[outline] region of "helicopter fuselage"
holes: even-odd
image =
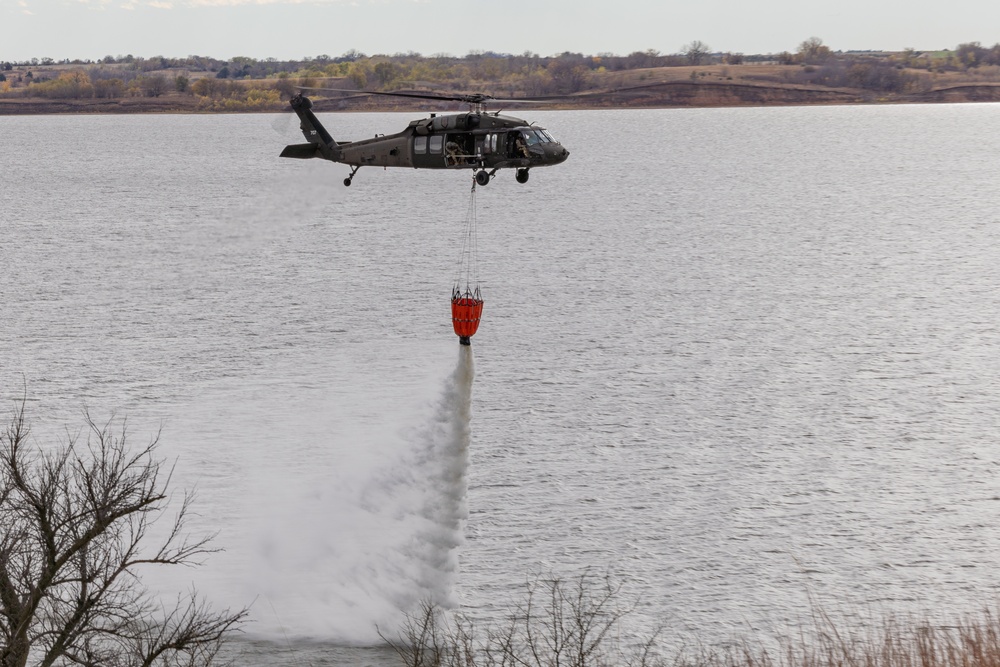
[[[404,167],[419,169],[477,169],[477,182],[485,186],[498,169],[512,168],[517,170],[517,181],[526,182],[529,169],[560,164],[567,159],[569,152],[544,129],[515,117],[481,111],[453,114],[432,114],[427,118],[411,121],[406,129],[398,133],[360,140],[337,142],[331,137],[312,112],[309,99],[299,95],[292,99],[292,107],[300,117],[302,133],[310,143],[287,146],[280,156],[294,158],[320,158],[349,165],[354,169],[344,183],[348,185],[361,166]]]

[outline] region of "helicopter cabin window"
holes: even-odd
[[[414,153],[418,153],[421,154],[426,153],[427,145],[427,137],[423,136],[414,137],[414,142],[413,147]]]
[[[489,153],[496,152],[497,146],[497,135],[492,133],[483,136],[482,149],[484,153]]]
[[[441,135],[433,135],[429,137],[429,144],[430,152],[439,154],[442,153],[443,147],[443,143],[444,137]]]

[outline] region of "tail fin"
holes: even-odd
[[[300,119],[300,128],[309,143],[286,146],[279,157],[300,158],[320,158],[338,162],[342,155],[340,147],[318,120],[311,110],[312,105],[311,101],[300,93],[291,98],[290,105]]]

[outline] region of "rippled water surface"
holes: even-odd
[[[296,133],[273,116],[0,117],[0,392],[9,402],[27,389],[29,413],[40,442],[78,432],[84,407],[99,416],[128,415],[132,437],[142,442],[162,427],[162,454],[178,461],[175,485],[199,488],[197,530],[218,529],[220,552],[201,569],[152,577],[157,588],[196,586],[220,605],[253,605],[246,664],[391,664],[391,653],[369,648],[402,607],[432,591],[488,621],[503,615],[532,574],[613,570],[640,605],[632,621],[641,629],[665,624],[667,641],[716,644],[748,633],[781,633],[805,618],[811,606],[957,614],[997,599],[1000,564],[1000,205],[1000,116],[997,105],[921,106],[522,113],[548,128],[573,154],[563,166],[535,171],[525,186],[505,172],[478,193],[480,270],[487,310],[473,345],[476,369],[464,508],[440,488],[431,447],[459,353],[446,306],[464,229],[468,174],[362,168],[349,190],[341,185],[347,167],[275,157]],[[335,138],[358,138],[403,127],[414,114],[324,115]],[[428,531],[428,516],[457,509],[469,512],[463,535]]]

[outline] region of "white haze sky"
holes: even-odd
[[[801,41],[817,35],[833,50],[900,49],[910,47],[922,50],[953,48],[963,42],[978,41],[989,47],[1000,40],[1000,3],[995,0],[818,0],[535,0],[0,0],[0,61],[39,58],[98,59],[106,55],[234,57],[293,59],[323,54],[338,56],[353,48],[369,55],[412,52],[461,56],[473,51],[554,55],[565,51],[620,54],[652,49],[665,53],[681,52],[683,44],[700,39],[714,50],[753,53],[793,52]]]

